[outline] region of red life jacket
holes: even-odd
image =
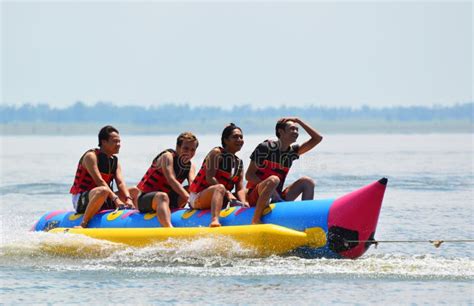
[[[144,193],[156,191],[160,191],[168,193],[172,191],[172,189],[161,168],[155,166],[156,161],[165,153],[170,152],[173,156],[173,167],[177,181],[181,183],[188,178],[191,166],[191,162],[184,164],[180,161],[175,151],[171,149],[167,149],[156,156],[152,162],[151,166],[149,168],[137,186],[137,188]]]
[[[257,147],[252,155],[252,156],[260,154],[260,156],[255,157],[258,161],[251,157],[252,160],[256,162],[258,168],[256,172],[257,177],[261,180],[264,180],[273,175],[277,176],[280,180],[277,191],[281,193],[282,192],[285,180],[294,160],[299,158],[297,151],[299,147],[292,146],[289,151],[281,151],[278,149],[277,142],[270,140],[266,140]],[[256,184],[248,182],[246,188],[250,190],[255,188]],[[259,150],[262,152],[257,152]]]
[[[87,170],[82,164],[82,161],[85,155],[91,151],[95,153],[97,158],[97,162],[100,173],[101,176],[108,185],[112,188],[111,184],[115,177],[117,168],[118,160],[116,156],[109,157],[98,149],[93,149],[86,151],[80,159],[77,168],[75,177],[74,182],[70,190],[70,194],[76,194],[92,190],[93,188],[98,187]]]
[[[218,167],[216,171],[215,177],[219,184],[223,184],[227,190],[232,191],[236,185],[241,179],[243,170],[243,161],[233,154],[226,151],[221,147],[217,147],[220,151],[220,159]],[[206,164],[208,157],[206,157],[203,163],[201,168],[193,181],[190,186],[190,192],[198,193],[210,186],[206,179],[206,174],[207,168]],[[233,175],[231,171],[235,169],[234,173]]]

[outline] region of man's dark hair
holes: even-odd
[[[235,123],[230,123],[229,125],[225,127],[222,133],[221,140],[222,147],[225,147],[225,144],[224,139],[226,139],[232,134],[233,130],[238,129],[242,132],[242,129],[234,124]]]
[[[108,125],[106,126],[104,126],[100,131],[98,135],[98,139],[99,143],[98,146],[101,147],[101,141],[104,140],[106,141],[109,140],[110,136],[111,133],[115,132],[118,134],[119,134],[118,130],[112,126]]]
[[[278,138],[280,138],[279,128],[285,130],[286,126],[287,128],[288,122],[291,120],[285,119],[281,119],[277,121],[275,128],[275,133]]]

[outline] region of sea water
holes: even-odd
[[[474,243],[447,243],[436,249],[429,242],[411,243],[381,243],[356,260],[310,259],[288,256],[254,257],[253,252],[230,240],[200,239],[192,242],[169,245],[159,244],[144,248],[134,248],[84,237],[29,231],[35,221],[47,211],[72,208],[69,190],[80,154],[96,145],[96,136],[2,136],[0,162],[1,237],[0,252],[0,303],[87,303],[258,304],[378,304],[382,303],[397,304],[474,304]],[[385,176],[389,179],[375,238],[379,240],[391,240],[474,239],[474,215],[473,134],[440,134],[390,135],[375,134],[371,135],[325,135],[322,143],[296,161],[288,176],[287,183],[301,176],[311,176],[317,183],[315,197],[319,199],[338,197]],[[133,136],[124,134],[119,156],[126,182],[132,186],[139,181],[155,155],[162,150],[174,146],[175,136]],[[199,167],[206,153],[221,142],[219,135],[199,136],[200,144],[194,162]],[[250,135],[245,137],[245,144],[239,155],[248,166],[250,153],[265,136]],[[57,247],[69,250],[65,253],[58,252]]]

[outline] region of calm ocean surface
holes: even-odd
[[[82,237],[64,239],[61,235],[28,232],[35,221],[48,210],[73,209],[68,192],[79,157],[85,150],[96,146],[96,136],[87,137],[39,136],[1,136],[0,175],[1,234],[0,255],[0,303],[78,303],[269,304],[381,304],[474,304],[474,243],[445,243],[438,249],[427,243],[380,244],[377,249],[371,247],[365,255],[357,260],[306,259],[295,257],[254,258],[249,251],[230,241],[199,240],[171,249],[161,245],[140,249],[130,248]],[[306,174],[317,181],[316,198],[334,198],[386,176],[389,180],[375,238],[384,240],[474,239],[474,215],[473,134],[429,134],[425,135],[327,135],[320,145],[297,161],[289,174],[288,182]],[[144,173],[155,154],[168,147],[174,147],[175,137],[168,136],[152,137],[122,135],[122,148],[119,156],[127,183],[135,185]],[[220,143],[220,135],[199,137],[201,143],[194,161],[199,167],[207,151]],[[250,153],[265,136],[246,136],[244,149],[238,154],[247,166]],[[70,255],[61,255],[54,251],[57,246],[70,248]],[[214,252],[216,244],[228,245],[224,253]]]

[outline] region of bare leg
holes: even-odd
[[[210,227],[217,227],[221,226],[219,220],[219,215],[221,208],[222,210],[224,196],[226,191],[224,185],[220,184],[216,185],[213,185],[202,191],[198,199],[195,200],[194,208],[199,209],[206,209],[211,208],[211,220]]]
[[[129,192],[131,197],[132,197],[132,201],[134,205],[135,208],[138,209],[138,197],[140,196],[141,192],[136,186],[129,188]]]
[[[157,192],[153,198],[152,203],[152,207],[156,212],[159,223],[164,227],[173,227],[171,223],[171,214],[169,206],[169,198],[167,194],[163,192]]]
[[[185,207],[188,202],[188,200],[181,197],[179,197],[178,200],[178,207],[181,208]]]
[[[97,187],[89,191],[89,202],[87,206],[81,223],[79,228],[86,228],[90,220],[99,210],[111,193],[107,187]]]
[[[314,192],[315,184],[314,180],[308,177],[301,177],[301,178],[294,182],[294,183],[287,187],[287,191],[286,195],[285,200],[290,201],[294,201],[301,193],[302,197],[302,200],[310,200],[314,199]]]
[[[219,221],[219,215],[223,205],[223,203],[225,192],[225,188],[223,185],[219,184],[216,188],[212,196],[211,205],[211,220],[210,227],[220,227],[221,225]]]
[[[263,211],[268,205],[271,195],[277,187],[281,180],[276,176],[272,175],[258,184],[257,189],[258,187],[258,194],[259,194],[253,218],[252,219],[252,224],[261,224],[261,218]]]

